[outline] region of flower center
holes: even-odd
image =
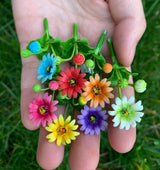
[[[49,111],[49,109],[47,105],[43,105],[39,107],[39,113],[42,115],[47,114]]]
[[[122,110],[122,114],[125,116],[128,116],[129,114],[128,110]]]
[[[66,128],[62,127],[61,126],[58,130],[58,134],[62,135],[66,133]]]
[[[72,78],[69,80],[69,84],[72,86],[75,86],[76,84],[76,79]]]
[[[96,121],[96,117],[93,115],[92,114],[89,118],[91,122],[91,123],[95,123]]]
[[[92,89],[92,93],[93,91],[94,95],[99,95],[100,93],[100,88],[97,86],[93,86]]]
[[[46,69],[47,73],[50,73],[52,66],[48,66]]]

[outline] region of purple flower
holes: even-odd
[[[107,123],[106,121],[108,117],[109,116],[104,114],[106,114],[106,110],[102,111],[102,108],[99,106],[95,108],[93,107],[89,108],[86,104],[84,107],[84,110],[81,110],[82,115],[79,115],[77,116],[79,120],[78,121],[79,124],[82,125],[80,129],[82,131],[86,131],[83,133],[87,134],[94,135],[95,132],[98,136],[100,134],[100,130],[103,130],[104,132],[106,125],[107,127]]]

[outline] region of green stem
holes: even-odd
[[[107,44],[108,42],[109,49],[112,59],[113,64],[118,64],[115,53],[112,42],[111,37],[108,37],[107,40]]]
[[[78,106],[79,104],[78,103],[74,103],[74,97],[72,97],[72,103],[74,106]]]
[[[43,88],[45,89],[41,89],[41,91],[45,91],[50,89],[48,88]]]
[[[97,64],[100,70],[103,70],[101,66],[100,66],[98,61],[97,60]]]
[[[48,21],[46,17],[44,20],[44,29],[47,36],[47,39],[49,39],[49,30]]]
[[[51,47],[52,52],[56,58],[56,54],[54,50],[52,44]]]
[[[76,42],[78,39],[78,25],[75,23],[73,23],[73,36]]]
[[[134,84],[128,84],[129,86],[134,87]]]
[[[53,92],[51,101],[55,100],[54,99],[55,93],[55,89]]]
[[[122,99],[122,97],[121,88],[119,86],[118,89],[119,98]]]
[[[76,48],[74,44],[73,51],[70,57],[66,59],[62,59],[63,63],[65,61],[68,61],[72,59],[75,53],[75,48]]]
[[[118,69],[114,70],[116,71],[116,74],[118,78],[118,80],[121,80],[122,78],[122,76]]]
[[[67,115],[70,105],[71,104],[67,104],[66,109],[65,107],[65,112],[63,116],[65,118],[65,120]]]
[[[96,55],[100,52],[104,42],[107,34],[106,30],[103,30],[103,31],[99,39],[95,49],[95,53]]]

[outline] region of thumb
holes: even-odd
[[[142,4],[140,0],[111,0],[108,2],[111,14],[116,24],[115,29],[113,35],[113,42],[117,58],[118,58],[119,63],[120,63],[125,66],[130,66],[133,60],[135,53],[136,46],[138,42],[142,36],[144,32],[146,27],[146,23],[143,10]]]

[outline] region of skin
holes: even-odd
[[[50,34],[54,37],[59,36],[62,40],[66,40],[72,36],[72,22],[77,22],[79,29],[79,38],[87,37],[91,46],[95,46],[96,43],[103,29],[107,29],[108,36],[112,36],[114,46],[118,60],[121,64],[125,65],[129,70],[134,56],[137,43],[143,34],[146,27],[145,19],[141,2],[140,0],[110,0],[106,1],[102,0],[60,0],[56,1],[52,0],[22,0],[12,0],[13,11],[15,22],[17,32],[21,48],[24,49],[30,41],[41,37],[43,33],[43,22],[44,17],[47,17],[49,21]],[[69,162],[71,169],[76,170],[91,170],[96,169],[99,159],[99,151],[100,137],[96,135],[91,136],[82,134],[77,137],[77,140],[72,142],[71,147]],[[25,127],[30,130],[34,130],[38,128],[28,118],[29,113],[28,110],[28,105],[37,95],[32,90],[32,86],[36,83],[40,83],[37,79],[36,69],[39,64],[38,59],[34,56],[24,59],[22,57],[22,63],[23,67],[22,69],[21,92],[21,113],[22,121]],[[40,128],[40,132],[37,153],[37,161],[42,168],[50,170],[50,169],[54,169],[59,166],[63,159],[64,151],[64,146],[58,146],[54,143],[48,143],[45,137],[48,133],[42,128]],[[109,118],[108,133],[109,140],[112,148],[121,153],[127,152],[131,150],[134,144],[136,137],[136,128],[130,128],[128,131],[113,127],[112,124],[111,118]],[[134,90],[130,87],[125,88],[122,93],[122,94],[127,96],[128,98],[134,95]],[[102,52],[105,57],[109,56],[107,45],[106,42],[102,48]],[[57,113],[57,115],[64,112],[64,107],[59,106]],[[116,90],[114,90],[115,96],[117,96]],[[111,103],[115,101],[112,100]]]

